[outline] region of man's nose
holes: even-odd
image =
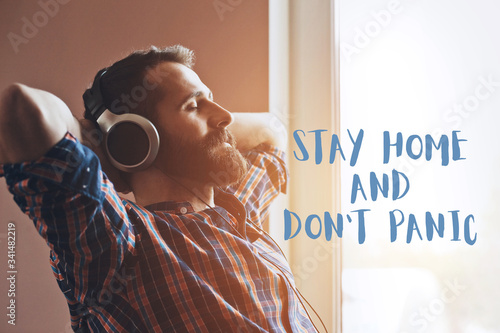
[[[225,128],[230,125],[233,121],[233,117],[231,113],[213,101],[211,107],[208,122],[209,126],[213,128]]]

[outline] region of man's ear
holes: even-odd
[[[116,192],[126,193],[133,191],[125,180],[123,172],[114,167],[109,161],[105,152],[105,148],[103,145],[104,140],[102,135],[93,122],[87,119],[81,119],[79,121],[81,128],[81,140],[83,144],[91,149],[98,157],[100,161],[102,169],[114,185]]]

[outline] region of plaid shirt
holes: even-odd
[[[281,152],[274,147],[261,146],[245,155],[250,164],[246,178],[240,185],[216,192],[214,208],[195,212],[188,202],[164,202],[143,207],[118,196],[109,180],[101,170],[99,161],[95,154],[69,134],[37,161],[2,165],[0,176],[4,176],[17,204],[33,221],[35,226],[50,248],[50,258],[54,275],[69,305],[73,329],[77,331],[108,332],[316,332],[296,292],[289,266],[279,248],[259,227],[267,215],[270,202],[286,188],[286,173]]]

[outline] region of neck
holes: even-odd
[[[208,208],[207,205],[214,206],[214,187],[182,177],[175,177],[167,175],[155,167],[150,167],[147,170],[130,174],[129,178],[129,182],[132,188],[137,203],[144,206],[155,203],[166,201],[186,201],[190,203],[195,211],[199,211]]]

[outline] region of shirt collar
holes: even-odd
[[[227,192],[220,188],[216,188],[214,198],[215,205],[222,207],[235,217],[240,225],[245,224],[246,218],[246,210],[243,204],[232,194]],[[195,212],[192,206],[188,201],[165,201],[146,205],[145,208],[151,211],[160,211],[164,213],[181,215]]]
[[[145,208],[151,211],[161,211],[168,214],[175,214],[179,215],[183,214],[192,213],[194,212],[194,210],[190,203],[186,201],[185,202],[169,201],[163,201],[165,202],[160,202],[152,204],[146,205]]]

